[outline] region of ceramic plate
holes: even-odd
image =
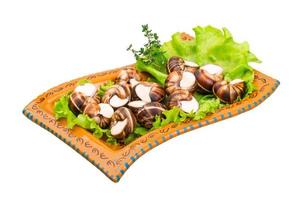
[[[99,83],[115,79],[118,74],[119,70],[125,67],[99,73],[93,74],[70,81],[57,86],[45,92],[33,100],[24,108],[23,112],[25,116],[54,135],[79,153],[101,171],[114,182],[118,182],[122,176],[135,161],[145,153],[168,140],[192,130],[232,117],[247,111],[257,106],[270,96],[279,85],[280,82],[260,72],[255,71],[255,76],[254,85],[258,88],[249,96],[241,101],[227,106],[210,115],[199,121],[189,121],[179,124],[169,124],[166,126],[150,132],[134,141],[128,145],[123,147],[115,147],[108,144],[101,140],[95,138],[87,131],[79,127],[69,130],[66,126],[66,122],[63,120],[56,121],[53,111],[54,103],[63,95],[73,90],[76,86],[77,81],[83,79],[87,79],[94,83]]]

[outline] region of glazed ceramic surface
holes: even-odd
[[[93,135],[83,128],[77,127],[71,130],[67,128],[65,120],[56,120],[53,111],[54,103],[63,95],[71,91],[75,88],[78,81],[82,79],[87,79],[96,84],[110,80],[114,80],[118,74],[119,70],[125,68],[125,67],[103,72],[93,74],[75,79],[57,86],[45,92],[33,100],[24,108],[23,112],[26,117],[50,132],[79,153],[96,167],[101,170],[104,174],[114,182],[118,182],[127,169],[140,157],[148,151],[165,142],[168,140],[187,132],[237,115],[247,111],[257,106],[270,96],[279,85],[278,81],[260,72],[255,71],[255,77],[254,84],[257,89],[248,97],[239,102],[223,107],[223,108],[199,121],[188,121],[178,124],[169,124],[161,128],[150,132],[127,145],[122,147],[117,147],[109,145],[102,140],[96,139]]]

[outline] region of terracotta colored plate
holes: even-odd
[[[103,141],[95,138],[87,131],[79,127],[75,127],[72,131],[66,128],[66,122],[63,120],[56,121],[53,112],[54,103],[63,95],[73,90],[76,86],[77,81],[81,79],[87,79],[94,83],[100,83],[109,80],[115,79],[118,73],[121,68],[108,71],[102,72],[82,77],[62,84],[47,91],[39,96],[31,102],[24,108],[23,112],[26,117],[50,132],[75,150],[99,169],[109,178],[114,182],[118,182],[127,169],[140,157],[148,151],[165,142],[170,139],[189,131],[229,118],[247,111],[257,106],[270,96],[279,85],[280,82],[255,70],[255,78],[254,83],[257,88],[249,97],[238,102],[225,107],[199,121],[190,121],[179,124],[170,124],[166,126],[148,133],[126,146],[117,148],[109,145]]]

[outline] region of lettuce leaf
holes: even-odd
[[[124,140],[124,144],[126,145],[130,143],[141,136],[145,135],[148,131],[148,128],[147,130],[144,126],[143,128],[140,124],[137,124],[135,128],[133,133],[129,134],[129,136]]]
[[[83,114],[80,114],[76,117],[74,113],[70,110],[69,105],[69,95],[64,95],[56,102],[55,103],[54,108],[55,118],[58,120],[64,118],[66,119],[68,128],[71,129],[76,125],[88,130],[90,130],[96,138],[100,138],[104,135],[102,134],[109,132],[109,129],[103,129],[99,127],[95,120]]]
[[[106,91],[107,90],[112,87],[115,83],[114,81],[110,80],[109,80],[103,84],[100,85],[97,93],[98,95],[98,96],[102,97]]]
[[[247,84],[247,86],[252,86],[247,82],[252,82],[254,78],[254,72],[252,68],[249,64],[249,62],[255,62],[259,63],[261,62],[254,54],[250,52],[249,44],[246,42],[241,43],[235,42],[231,34],[228,29],[224,28],[222,30],[209,26],[204,27],[198,26],[193,28],[195,35],[194,40],[185,40],[180,37],[180,33],[176,33],[172,36],[172,40],[167,42],[162,45],[162,48],[165,52],[166,57],[176,56],[180,56],[187,60],[193,61],[202,66],[206,64],[215,64],[221,66],[224,70],[225,80],[230,81],[234,79],[240,79],[244,80]],[[248,88],[248,91],[251,91],[251,88]]]
[[[103,134],[110,131],[108,130],[110,129],[103,129],[99,127],[99,126],[94,119],[91,118],[86,115],[82,114],[80,114],[74,119],[74,123],[79,126],[83,128],[91,131],[96,138],[102,138]]]
[[[112,145],[118,145],[119,143],[116,138],[114,138],[111,134],[109,130],[107,133],[106,131],[106,142]]]
[[[87,83],[90,83],[90,81],[86,79],[82,79],[77,82],[77,86],[83,85]]]
[[[154,130],[156,129],[164,126],[171,123],[178,123],[183,122],[189,119],[195,120],[199,120],[204,118],[205,117],[209,114],[214,113],[215,111],[223,106],[219,99],[218,99],[212,95],[201,95],[200,93],[196,92],[194,95],[200,106],[198,111],[196,112],[186,113],[179,108],[175,107],[169,110],[164,111],[163,113],[163,117],[158,116],[157,115],[153,124],[153,128],[150,130]]]
[[[69,109],[69,95],[63,95],[56,103],[55,101],[54,109],[55,117],[57,120],[63,118],[65,118],[67,122],[67,127],[71,129],[74,127],[75,123],[74,121],[76,118],[75,114]]]
[[[159,84],[164,85],[165,81],[167,77],[166,68],[165,66],[163,67],[157,65],[151,64],[146,64],[140,60],[137,60],[136,64],[136,68],[138,71],[150,73],[149,74],[156,79]]]
[[[173,108],[169,110],[165,110],[163,113],[163,117],[157,116],[155,118],[155,122],[154,120],[153,126],[151,130],[155,130],[156,129],[164,126],[171,123],[179,123],[184,121],[188,118],[189,114],[184,112],[179,108],[177,107],[173,107]]]
[[[198,120],[202,119],[209,114],[213,113],[217,110],[221,108],[223,105],[218,98],[217,98],[212,95],[202,95],[196,92],[194,95],[194,97],[196,93],[197,97],[195,97],[199,103],[200,106],[198,111],[192,114],[192,119],[194,120]]]

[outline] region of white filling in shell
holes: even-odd
[[[111,118],[114,112],[114,111],[110,104],[102,103],[99,104],[100,110],[100,115],[101,115],[107,118]]]
[[[139,84],[139,81],[135,80],[137,79],[132,78],[131,80],[130,78],[130,83],[132,88],[138,84]]]
[[[127,124],[127,121],[129,120],[126,119],[122,121],[118,121],[114,126],[112,126],[111,130],[111,134],[114,136],[119,134],[123,131]]]
[[[184,71],[182,75],[182,78],[180,82],[180,87],[183,89],[188,89],[193,86],[196,80],[194,74],[190,72],[186,71]]]
[[[94,96],[96,93],[97,89],[95,85],[91,83],[85,83],[85,84],[77,86],[75,89],[76,92],[80,92],[86,96]]]
[[[183,111],[188,113],[193,112],[194,112],[198,111],[199,107],[199,105],[197,101],[193,96],[192,99],[189,101],[180,101],[180,107]]]
[[[200,66],[196,63],[191,61],[186,61],[185,59],[184,64],[191,67],[197,67]]]
[[[215,74],[220,74],[224,71],[223,70],[220,66],[212,64],[208,64],[200,68],[202,69],[209,73],[210,74],[214,75]]]
[[[147,102],[141,101],[130,101],[132,102],[128,103],[128,106],[136,108],[140,108],[144,106],[146,103]]]
[[[147,102],[151,102],[150,94],[151,90],[152,87],[150,86],[146,86],[142,84],[138,84],[135,88],[136,95],[143,101]]]
[[[232,85],[243,82],[243,80],[241,79],[236,79],[234,80],[233,80],[228,84]]]
[[[128,99],[127,98],[123,99],[119,98],[117,95],[113,95],[110,100],[109,102],[112,107],[116,108],[120,107],[124,105],[128,102]]]

